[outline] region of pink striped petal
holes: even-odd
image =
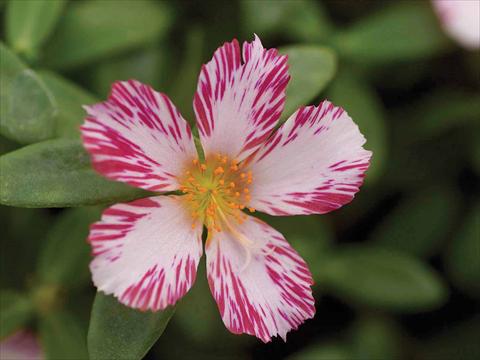
[[[88,115],[81,129],[85,148],[89,151],[92,156],[94,169],[110,179],[128,183],[134,186],[153,191],[170,191],[178,189],[177,175],[182,173],[185,162],[197,156],[189,125],[166,95],[156,92],[151,88],[136,81],[131,80],[127,82],[118,82],[113,85],[111,94],[108,101],[91,106],[85,106]]]
[[[243,46],[243,65],[241,58],[239,45],[237,39],[225,44],[216,51],[211,61],[202,67],[194,100],[194,105],[201,141],[206,154],[219,153],[226,154],[240,161],[250,154],[268,137],[278,120],[284,107],[285,99],[285,89],[289,79],[287,63],[287,57],[279,55],[276,49],[264,49],[259,38],[256,35],[254,41],[250,43],[245,42]]]
[[[28,331],[21,330],[8,337],[0,342],[0,359],[5,360],[40,360],[44,358],[38,341],[34,334]]]
[[[256,336],[266,343],[279,334],[285,341],[287,332],[297,327],[315,314],[314,301],[310,287],[313,283],[311,274],[306,264],[296,251],[291,247],[280,233],[265,223],[249,215],[247,219],[239,228],[236,236],[231,232],[216,233],[206,248],[208,282],[226,327],[235,334],[246,333]],[[240,245],[246,239],[253,241],[253,245]]]
[[[90,265],[94,283],[100,291],[114,295],[125,305],[144,310],[149,309],[156,311],[172,305],[188,291],[194,282],[199,259],[202,253],[201,235],[202,231],[201,223],[192,228],[192,220],[181,198],[176,196],[160,196],[133,201],[129,203],[117,204],[105,210],[100,221],[91,226],[89,241],[92,247],[94,259]]]
[[[263,212],[273,215],[321,214],[334,210],[351,201],[361,185],[372,153],[362,148],[365,139],[356,125],[343,109],[337,107],[325,100],[318,107],[312,106],[301,108],[288,119],[253,157],[250,168],[254,179],[250,189],[252,198],[250,205]]]
[[[446,32],[454,39],[463,46],[472,50],[480,48],[480,0],[432,0],[433,7],[437,13]]]

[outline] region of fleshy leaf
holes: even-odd
[[[384,8],[369,17],[362,19],[348,29],[336,36],[333,41],[340,54],[344,57],[357,62],[373,64],[379,64],[404,61],[409,61],[432,57],[441,53],[448,49],[450,42],[441,30],[436,17],[432,10],[426,2],[418,1],[388,2]]]
[[[313,360],[311,359],[320,360],[351,360],[353,355],[350,348],[348,344],[337,342],[329,342],[327,343],[318,343],[307,347],[298,352],[293,354],[286,359],[291,360]]]
[[[323,40],[330,34],[332,25],[329,20],[325,11],[320,3],[313,0],[284,0],[280,1],[270,0],[242,0],[240,3],[243,19],[242,23],[246,34],[250,35],[253,31],[263,37],[264,36],[280,35],[299,41],[305,41],[310,42]]]
[[[20,329],[30,319],[33,314],[33,305],[27,296],[13,290],[2,289],[0,292],[0,340]]]
[[[49,215],[49,211],[44,209],[31,209],[0,206],[0,217],[2,225],[2,232],[0,244],[0,287],[22,289],[25,284],[25,280],[29,278],[35,271],[35,264],[39,252],[43,245],[43,241],[51,225],[51,219]],[[2,175],[0,171],[0,188],[2,185]]]
[[[62,285],[67,288],[77,288],[87,284],[90,280],[90,272],[88,268],[88,264],[90,260],[90,248],[86,241],[88,236],[89,226],[100,217],[101,212],[99,208],[85,208],[66,209],[59,217],[56,222],[51,228],[47,236],[46,242],[39,255],[39,259],[37,267],[37,274],[42,282],[50,284]]]
[[[114,55],[156,40],[163,36],[170,24],[172,18],[168,4],[164,2],[153,2],[142,0],[133,1],[131,0],[118,2],[101,0],[100,1],[74,2],[68,8],[58,28],[48,45],[44,61],[49,67],[68,68],[94,61],[106,56]]]
[[[92,78],[92,85],[93,89],[101,98],[105,98],[111,90],[112,84],[119,80],[135,79],[140,82],[148,84],[154,88],[164,90],[167,77],[171,75],[167,68],[167,62],[170,64],[169,56],[169,52],[164,44],[160,45],[117,56],[111,59],[107,59],[94,66]],[[191,97],[190,98],[190,108],[191,106]],[[170,95],[169,91],[165,92]],[[198,76],[198,69],[196,75]]]
[[[380,248],[354,247],[349,247],[333,252],[324,259],[322,276],[319,281],[323,287],[345,300],[366,305],[376,309],[387,309],[391,311],[406,312],[417,312],[435,308],[443,304],[448,296],[448,290],[435,272],[416,259],[405,254]]]
[[[88,359],[86,343],[86,330],[78,319],[72,314],[63,310],[50,312],[41,317],[39,327],[41,344],[47,360],[57,360],[55,359],[69,360]]]
[[[147,196],[151,193],[120,183],[110,181],[95,172],[91,166],[89,156],[83,148],[79,140],[59,139],[31,145],[7,154],[0,157],[1,186],[0,191],[0,204],[23,207],[63,207],[102,204],[130,200]]]
[[[185,53],[183,57],[183,61],[179,64],[176,72],[177,76],[173,82],[172,87],[170,92],[173,103],[177,105],[178,108],[190,125],[194,124],[195,117],[192,105],[192,100],[196,89],[200,64],[202,63],[203,57],[202,51],[205,44],[205,34],[202,28],[197,27],[193,27],[187,33],[186,38]]]
[[[453,129],[473,125],[480,119],[480,93],[466,93],[441,90],[428,95],[417,104],[413,109],[409,121],[406,126],[409,131],[408,136],[412,136],[414,140],[419,141],[444,134]]]
[[[160,336],[161,336],[174,312],[174,308],[167,308],[166,310],[157,312],[142,312],[127,307],[121,304],[113,296],[107,296],[102,293],[97,293],[93,306],[88,335],[88,347],[91,360],[118,359],[141,359]]]
[[[479,243],[480,229],[480,202],[471,211],[466,217],[461,227],[457,233],[453,238],[449,248],[445,255],[448,272],[454,284],[468,294],[480,298],[480,264],[479,253],[480,247]]]
[[[441,188],[437,189],[429,189],[413,195],[403,200],[391,213],[387,214],[385,218],[374,231],[370,239],[373,242],[377,245],[405,251],[420,256],[428,256],[433,255],[435,251],[449,236],[459,207],[457,195],[449,189]]]
[[[0,84],[0,133],[9,139],[17,141],[21,143],[29,143],[36,142],[48,139],[54,136],[55,132],[55,118],[57,111],[57,107],[52,95],[45,85],[35,72],[25,66],[7,47],[0,43],[0,76],[2,80]]]
[[[366,316],[364,315],[359,318],[350,329],[353,355],[350,357],[353,359],[400,359],[399,354],[401,354],[401,340],[399,330],[390,318],[372,315]]]
[[[55,125],[55,133],[56,137],[80,138],[80,126],[86,116],[86,113],[82,106],[96,103],[98,101],[95,97],[76,85],[54,73],[46,71],[40,71],[38,75],[50,92],[54,98],[58,109]]]
[[[207,280],[205,268],[205,260],[201,260],[197,270],[197,278],[194,285],[176,306],[176,310],[175,317],[172,318],[172,327],[181,329],[182,333],[185,333],[187,340],[200,344],[213,344],[216,353],[221,352],[230,353],[233,351],[240,352],[239,347],[243,344],[257,341],[251,337],[233,336],[226,330],[221,318],[218,314],[218,309],[212,297]],[[161,348],[163,356],[163,351],[167,352],[166,356],[179,349],[167,349]],[[160,340],[163,342],[169,340],[164,338]]]
[[[50,34],[54,27],[62,11],[65,4],[65,0],[23,0],[21,1],[9,1],[7,9],[6,22],[6,34],[8,42],[13,49],[18,53],[22,53],[28,56],[35,56],[38,49]]]
[[[324,47],[312,45],[292,45],[278,49],[280,53],[288,56],[288,63],[291,79],[287,87],[286,104],[281,118],[286,120],[291,115],[301,106],[309,105],[312,100],[325,88],[335,75],[337,67],[337,60],[336,55],[331,49]]]
[[[480,176],[480,129],[477,129],[477,130],[473,132],[470,147],[470,161],[475,172]]]

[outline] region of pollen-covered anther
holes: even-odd
[[[193,159],[189,168],[184,171],[185,176],[180,181],[180,191],[184,193],[194,221],[191,227],[195,227],[201,220],[211,234],[222,231],[233,231],[237,224],[241,224],[245,218],[245,214],[240,210],[249,209],[250,193],[249,185],[253,181],[252,172],[247,169],[244,163],[233,160],[222,154],[217,154],[202,161],[198,159]]]

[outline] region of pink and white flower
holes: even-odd
[[[463,46],[469,49],[476,49],[480,48],[480,0],[432,0],[433,7],[439,17],[440,20],[444,29],[452,38]]]
[[[199,259],[202,255],[202,232],[205,225],[208,234],[205,246],[208,281],[226,327],[232,332],[255,335],[266,343],[279,334],[285,341],[287,332],[314,316],[315,311],[311,288],[313,280],[306,263],[278,231],[247,213],[257,210],[274,215],[324,214],[350,202],[361,185],[372,154],[361,147],[366,141],[345,111],[326,101],[318,105],[300,108],[281,126],[275,130],[285,103],[285,91],[289,78],[286,56],[279,55],[276,49],[264,49],[259,38],[250,43],[245,42],[241,51],[237,39],[225,44],[216,51],[211,61],[202,67],[194,100],[194,108],[204,157],[197,154],[190,127],[167,96],[133,80],[115,83],[108,101],[86,107],[88,115],[81,129],[85,148],[91,153],[94,168],[106,177],[148,190],[162,192],[179,191],[181,195],[162,195],[114,205],[105,211],[100,221],[92,225],[89,238],[94,258],[91,265],[94,283],[100,291],[116,296],[120,302],[134,308],[157,311],[176,303],[194,284]]]
[[[24,330],[20,330],[0,342],[0,359],[5,360],[40,360],[45,359],[39,343],[35,335],[29,331]]]

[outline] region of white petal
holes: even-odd
[[[237,40],[225,44],[215,51],[212,60],[203,67],[199,79],[194,101],[194,105],[201,141],[206,154],[219,153],[225,154],[240,161],[256,150],[261,143],[268,137],[278,120],[284,107],[285,99],[285,89],[289,79],[286,56],[280,56],[276,49],[264,49],[259,38],[255,37],[253,43],[243,43],[243,65],[241,61],[240,49]]]
[[[226,327],[233,333],[246,333],[256,336],[266,343],[279,334],[285,341],[287,332],[296,328],[306,320],[313,317],[315,313],[314,302],[311,289],[312,281],[311,274],[306,264],[296,251],[291,247],[280,233],[256,218],[248,216],[247,220],[237,228],[243,239],[248,239],[255,244],[248,247],[242,246],[236,235],[230,232],[216,233],[206,248],[208,282]]]
[[[179,188],[177,177],[184,171],[185,164],[196,156],[196,151],[189,126],[166,95],[156,92],[148,86],[135,81],[131,80],[127,82],[116,82],[112,88],[112,93],[106,102],[86,107],[88,116],[81,128],[84,146],[92,156],[93,166],[98,172],[111,179],[128,183],[134,186],[153,191],[171,191]]]
[[[253,174],[253,182],[250,189],[252,198],[250,205],[258,210],[273,215],[290,215],[324,213],[331,211],[351,201],[361,185],[372,153],[362,148],[365,139],[352,119],[341,109],[326,101],[317,107],[311,106],[299,109],[269,138],[267,142],[252,158],[250,168]]]
[[[480,46],[480,0],[432,0],[433,5],[445,30],[449,35],[463,46],[470,49],[478,49]]]
[[[173,304],[187,292],[195,281],[197,266],[202,253],[201,235],[202,231],[201,223],[192,228],[192,219],[180,197],[172,196],[160,196],[135,201],[123,204],[117,204],[105,210],[100,221],[92,225],[89,238],[94,258],[90,266],[93,276],[93,281],[99,290],[117,297],[119,301],[131,307],[142,309],[160,310]]]

